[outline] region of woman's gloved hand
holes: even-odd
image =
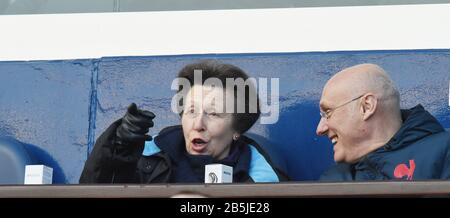
[[[115,141],[119,144],[127,144],[140,141],[146,140],[150,140],[153,138],[147,134],[149,132],[149,128],[154,126],[153,120],[155,117],[154,113],[146,110],[142,110],[138,109],[135,103],[132,103],[128,108],[126,113],[122,119],[122,121],[116,131],[117,141]]]

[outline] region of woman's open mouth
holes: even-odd
[[[191,141],[192,146],[191,147],[192,150],[198,153],[203,153],[205,151],[208,144],[208,142],[204,140],[199,138],[196,138]]]

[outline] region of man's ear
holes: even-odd
[[[361,109],[362,119],[365,121],[369,119],[375,112],[377,108],[377,106],[378,100],[374,94],[369,92],[370,93],[365,94],[361,99]]]

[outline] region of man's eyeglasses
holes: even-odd
[[[331,117],[332,113],[337,109],[346,105],[356,100],[357,100],[365,95],[366,94],[363,94],[353,99],[338,106],[331,109],[328,109],[328,110],[324,112],[325,111],[320,111],[320,115],[321,117],[326,119],[327,120]]]

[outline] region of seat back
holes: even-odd
[[[0,184],[23,184],[24,182],[25,166],[27,165],[36,163],[36,160],[32,154],[28,152],[24,145],[20,142],[10,137],[0,137]]]

